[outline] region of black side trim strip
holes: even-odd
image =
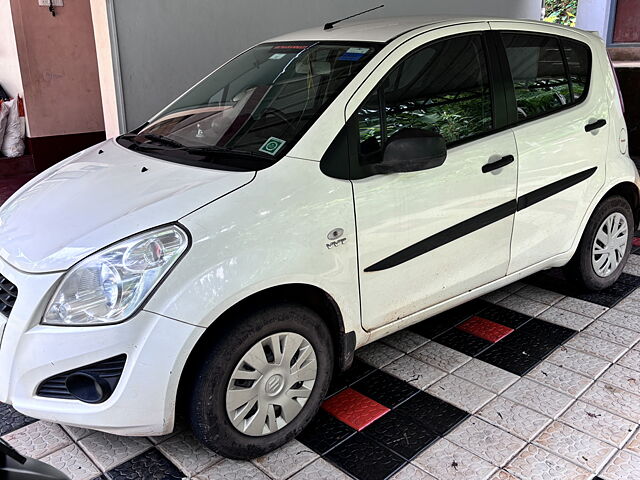
[[[533,191],[518,198],[517,205],[517,210],[519,211],[543,200],[575,185],[585,180],[593,175],[597,169],[597,167],[593,167],[586,170],[557,181]]]
[[[388,269],[401,264],[491,224],[541,201],[583,181],[592,176],[598,168],[596,166],[586,170],[557,181],[526,194],[516,200],[512,200],[450,227],[400,251],[364,269],[364,272],[373,272]]]
[[[515,213],[517,204],[516,200],[512,200],[450,227],[400,251],[366,268],[365,272],[379,271],[396,266],[439,247],[456,239],[466,235],[491,224]]]

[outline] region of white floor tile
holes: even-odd
[[[73,441],[65,432],[60,425],[55,424],[43,421],[39,421],[21,428],[2,437],[8,443],[24,456],[30,457],[38,459],[70,445]]]
[[[636,428],[636,424],[624,418],[600,408],[581,401],[577,401],[567,409],[559,419],[561,421],[577,429],[612,445],[621,448],[631,435]]]
[[[632,330],[614,325],[601,320],[595,320],[590,326],[585,329],[585,333],[626,347],[629,348],[640,340],[640,333]]]
[[[432,341],[410,353],[414,358],[450,373],[469,361],[471,357],[438,343]]]
[[[623,346],[581,332],[576,335],[567,341],[563,346],[574,348],[578,350],[604,359],[610,362],[614,362],[626,352],[627,348]]]
[[[572,297],[565,297],[553,306],[555,307],[575,313],[594,319],[598,318],[608,310],[608,308],[601,305],[589,302]]]
[[[541,313],[538,317],[543,320],[578,331],[582,330],[592,323],[593,319],[589,317],[565,310],[558,308],[554,306]]]
[[[563,345],[552,353],[546,360],[560,367],[565,368],[590,378],[595,379],[601,375],[611,364],[609,361]]]
[[[429,387],[426,391],[431,394],[470,413],[474,413],[493,398],[495,394],[476,385],[468,381],[453,375],[449,375]]]
[[[604,382],[597,381],[579,398],[585,402],[594,405],[611,412],[636,423],[640,423],[640,397]]]
[[[623,450],[616,453],[605,469],[598,475],[605,480],[631,480],[640,479],[640,457],[633,454],[625,450]]]
[[[549,362],[543,361],[525,376],[531,379],[575,398],[585,391],[592,382],[592,379],[581,375],[572,371]]]
[[[251,462],[273,479],[278,480],[284,479],[299,471],[307,465],[317,459],[318,455],[296,440],[293,440],[276,450],[256,459]]]
[[[396,349],[382,343],[379,341],[364,346],[356,351],[356,356],[363,361],[377,368],[381,368],[404,355],[404,353]]]
[[[424,389],[437,381],[447,375],[445,371],[423,362],[409,355],[406,355],[386,366],[382,370],[407,382],[420,389]]]
[[[567,395],[557,391],[526,378],[522,378],[506,390],[502,395],[507,398],[515,402],[518,402],[549,417],[554,418],[560,415],[573,400]]]
[[[476,384],[492,392],[497,394],[503,391],[520,378],[519,376],[480,360],[474,358],[458,369],[454,371],[454,375],[463,378]]]
[[[549,451],[594,473],[598,472],[605,464],[617,449],[612,446],[585,433],[571,427],[561,422],[555,421],[546,428],[534,441],[535,444]]]
[[[101,472],[80,448],[76,444],[72,444],[64,448],[42,458],[41,461],[54,467],[66,475],[72,480],[90,480],[99,476]]]
[[[429,473],[441,480],[483,480],[488,478],[496,469],[493,465],[468,451],[456,445],[445,439],[440,439],[433,445],[423,453],[416,458],[414,462]]]
[[[502,428],[524,440],[530,441],[552,421],[551,418],[517,403],[500,396],[495,398],[480,410],[477,415],[493,424]]]
[[[138,437],[126,437],[113,435],[101,432],[96,432],[78,442],[89,457],[103,472],[107,471],[131,459],[149,449],[153,445],[146,438]]]
[[[468,450],[494,465],[503,466],[527,444],[524,441],[513,435],[476,417],[469,417],[452,432],[445,437],[453,443]]]
[[[565,480],[589,480],[592,476],[587,470],[577,466],[558,456],[540,448],[534,445],[528,445],[505,469],[509,472],[522,479],[531,480]]]

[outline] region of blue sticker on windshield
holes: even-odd
[[[338,57],[337,61],[338,60],[351,61],[357,61],[361,59],[364,55],[363,53],[353,53],[347,52],[342,55],[342,56]]]

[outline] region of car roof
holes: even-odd
[[[448,16],[414,16],[410,17],[400,17],[384,18],[356,21],[349,20],[336,24],[333,28],[326,30],[321,26],[289,33],[268,40],[268,42],[315,41],[352,41],[375,42],[387,42],[399,36],[412,30],[424,27],[439,25],[451,25],[475,22],[505,21],[522,23],[523,27],[529,24],[539,24],[544,22],[528,20],[520,20],[492,17]],[[544,23],[549,27],[553,24]]]

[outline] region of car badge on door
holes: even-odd
[[[341,228],[336,228],[327,233],[327,238],[331,241],[325,245],[329,249],[339,246],[345,243],[347,239],[346,238],[342,238],[344,234],[344,230]]]

